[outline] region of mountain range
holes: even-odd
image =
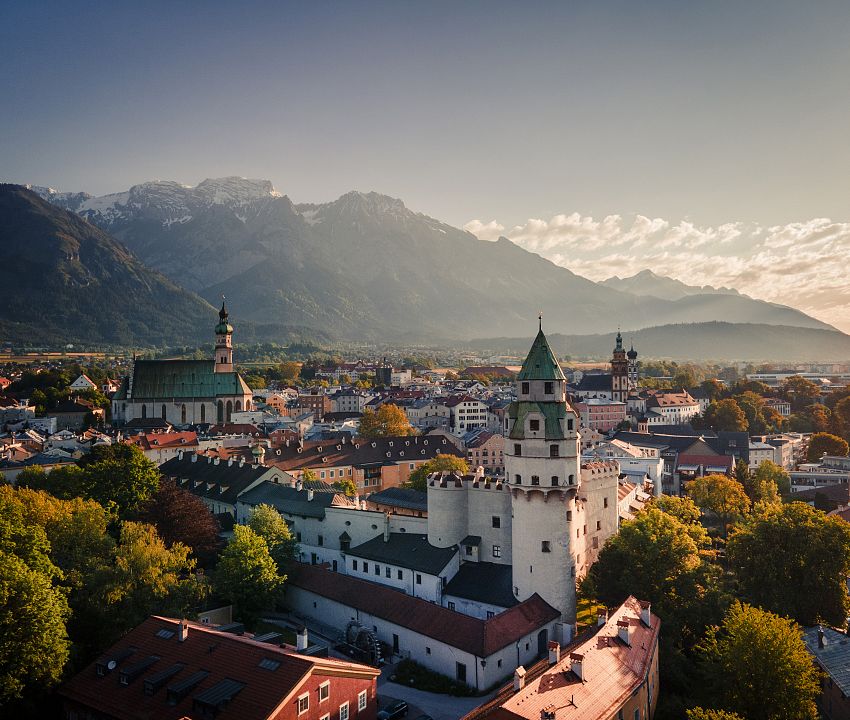
[[[616,276],[610,277],[599,284],[607,287],[641,296],[650,296],[670,300],[677,300],[696,295],[741,295],[736,289],[722,287],[716,288],[708,285],[704,286],[691,286],[672,278],[658,275],[650,270],[646,269],[632,276],[623,278]]]
[[[694,288],[678,283],[676,293],[656,289],[665,278],[639,276],[614,283],[594,283],[523,249],[503,237],[492,243],[407,208],[401,200],[374,193],[349,192],[331,203],[295,204],[266,181],[231,177],[206,180],[194,187],[163,181],[142,183],[124,192],[95,198],[85,193],[60,193],[47,188],[31,188],[56,206],[73,211],[119,240],[146,264],[213,304],[226,294],[235,319],[313,328],[338,338],[412,342],[457,341],[474,337],[525,336],[541,310],[551,333],[584,334],[718,320],[833,330],[830,326],[792,308],[752,299],[736,293]]]

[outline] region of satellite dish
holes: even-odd
[[[107,665],[107,669],[112,672],[117,666],[117,662],[114,660],[110,660]]]

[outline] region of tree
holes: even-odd
[[[748,463],[741,458],[738,458],[735,464],[734,474],[736,480],[746,487],[746,484],[751,475]]]
[[[687,710],[687,720],[746,720],[736,713],[723,710],[706,709],[699,707]]]
[[[762,413],[764,405],[764,399],[759,395],[751,391],[748,391],[738,395],[733,398],[744,413],[746,417],[748,431],[752,434],[763,433],[766,429],[766,425]]]
[[[850,450],[847,441],[835,435],[821,432],[813,434],[810,439],[807,455],[808,462],[819,462],[823,454],[839,456],[847,456]]]
[[[790,491],[790,475],[781,467],[771,461],[766,460],[759,465],[751,481],[751,489],[745,483],[745,488],[753,503],[764,500],[766,495],[773,495],[768,486],[775,485],[775,492],[782,495],[787,495]]]
[[[800,376],[795,375],[786,379],[783,384],[783,395],[791,402],[793,410],[798,411],[807,406],[813,404],[820,395],[820,390],[817,385],[806,379]]]
[[[208,558],[220,545],[220,525],[217,519],[202,500],[179,486],[173,480],[164,479],[143,514],[143,519],[155,526],[159,535],[168,547],[180,542],[189,547],[196,556]]]
[[[850,525],[839,518],[832,518],[804,503],[792,502],[766,508],[736,530],[729,539],[727,550],[730,566],[735,570],[739,586],[739,595],[747,601],[776,613],[794,618],[804,626],[823,621],[843,627],[850,607],[845,579],[850,573]]]
[[[805,646],[799,626],[792,621],[756,607],[736,602],[729,609],[721,626],[710,628],[700,649],[705,662],[705,676],[723,706],[751,720],[816,720],[819,715],[814,701],[820,692],[819,675]]]
[[[689,497],[680,497],[667,495],[663,495],[652,500],[652,505],[662,511],[671,515],[685,525],[695,525],[699,523],[701,512],[694,502]]]
[[[834,432],[847,438],[847,433],[850,428],[850,397],[845,397],[836,403],[832,411],[832,417]]]
[[[106,612],[106,617],[117,633],[125,632],[152,614],[163,614],[180,617],[192,612],[209,593],[208,583],[194,574],[195,562],[188,547],[180,543],[174,543],[169,549],[158,535],[154,526],[149,524],[126,521],[122,524],[113,564],[106,574],[100,593]]]
[[[827,432],[831,426],[831,411],[827,406],[820,404],[814,404],[805,409],[805,414],[810,418],[812,426],[812,431],[817,432]]]
[[[37,490],[43,490],[60,499],[69,499],[80,496],[83,491],[83,472],[79,465],[70,465],[57,467],[47,473],[42,466],[34,466],[28,467],[21,471],[16,480],[17,486]]]
[[[721,474],[711,474],[686,483],[686,492],[700,508],[710,511],[719,517],[725,534],[729,523],[732,519],[744,515],[750,507],[750,501],[742,485],[737,480]]]
[[[423,492],[427,491],[427,478],[431,473],[438,472],[457,472],[461,474],[466,474],[469,470],[468,465],[465,459],[451,454],[445,454],[441,453],[431,460],[427,461],[414,470],[409,476],[408,480],[405,484],[406,487]]]
[[[97,446],[79,462],[83,472],[81,491],[84,496],[94,500],[105,506],[114,502],[121,518],[137,517],[147,504],[159,487],[160,475],[156,465],[145,457],[141,450],[136,446],[122,443],[118,443],[107,446]]]
[[[70,646],[65,625],[69,610],[63,591],[52,584],[50,576],[28,566],[20,557],[0,550],[0,704],[22,697],[26,692],[47,688],[59,682],[69,655]]]
[[[277,565],[271,556],[266,540],[248,526],[236,525],[234,529],[234,535],[222,554],[214,575],[214,586],[217,592],[233,604],[235,616],[247,623],[252,623],[263,609],[273,608],[276,603],[285,578],[278,573]]]
[[[735,400],[730,398],[711,403],[705,413],[705,421],[708,426],[718,430],[743,432],[748,429],[747,419],[744,412]]]
[[[313,482],[318,481],[318,477],[315,471],[309,468],[302,471],[300,478],[303,482]]]
[[[718,399],[724,391],[725,388],[723,383],[715,379],[707,379],[700,384],[700,388],[708,395],[710,401],[714,401]]]
[[[335,481],[331,486],[345,493],[349,497],[354,497],[358,494],[356,483],[350,478],[347,478]]]
[[[254,532],[266,541],[269,552],[280,570],[294,560],[298,552],[298,545],[287,523],[280,514],[272,505],[260,504],[253,509],[248,525]]]
[[[378,408],[377,413],[367,408],[360,419],[359,433],[361,437],[368,438],[403,436],[412,435],[417,432],[412,428],[403,409],[391,403],[385,403]]]

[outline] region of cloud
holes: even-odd
[[[507,230],[495,220],[485,224],[478,220],[467,223],[463,228],[483,239],[494,240],[503,234],[520,246],[593,280],[602,280],[615,275],[626,277],[645,269],[697,286],[731,287],[753,297],[794,307],[850,333],[850,297],[846,268],[850,266],[850,224],[819,218],[772,227],[736,222],[713,226],[700,226],[686,220],[675,224],[663,219],[636,215],[629,221],[618,215],[610,215],[598,220],[591,216],[573,213],[556,215],[549,220],[533,219]]]

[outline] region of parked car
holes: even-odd
[[[404,701],[395,701],[377,713],[378,720],[398,720],[398,719],[406,716],[408,712],[408,704]]]

